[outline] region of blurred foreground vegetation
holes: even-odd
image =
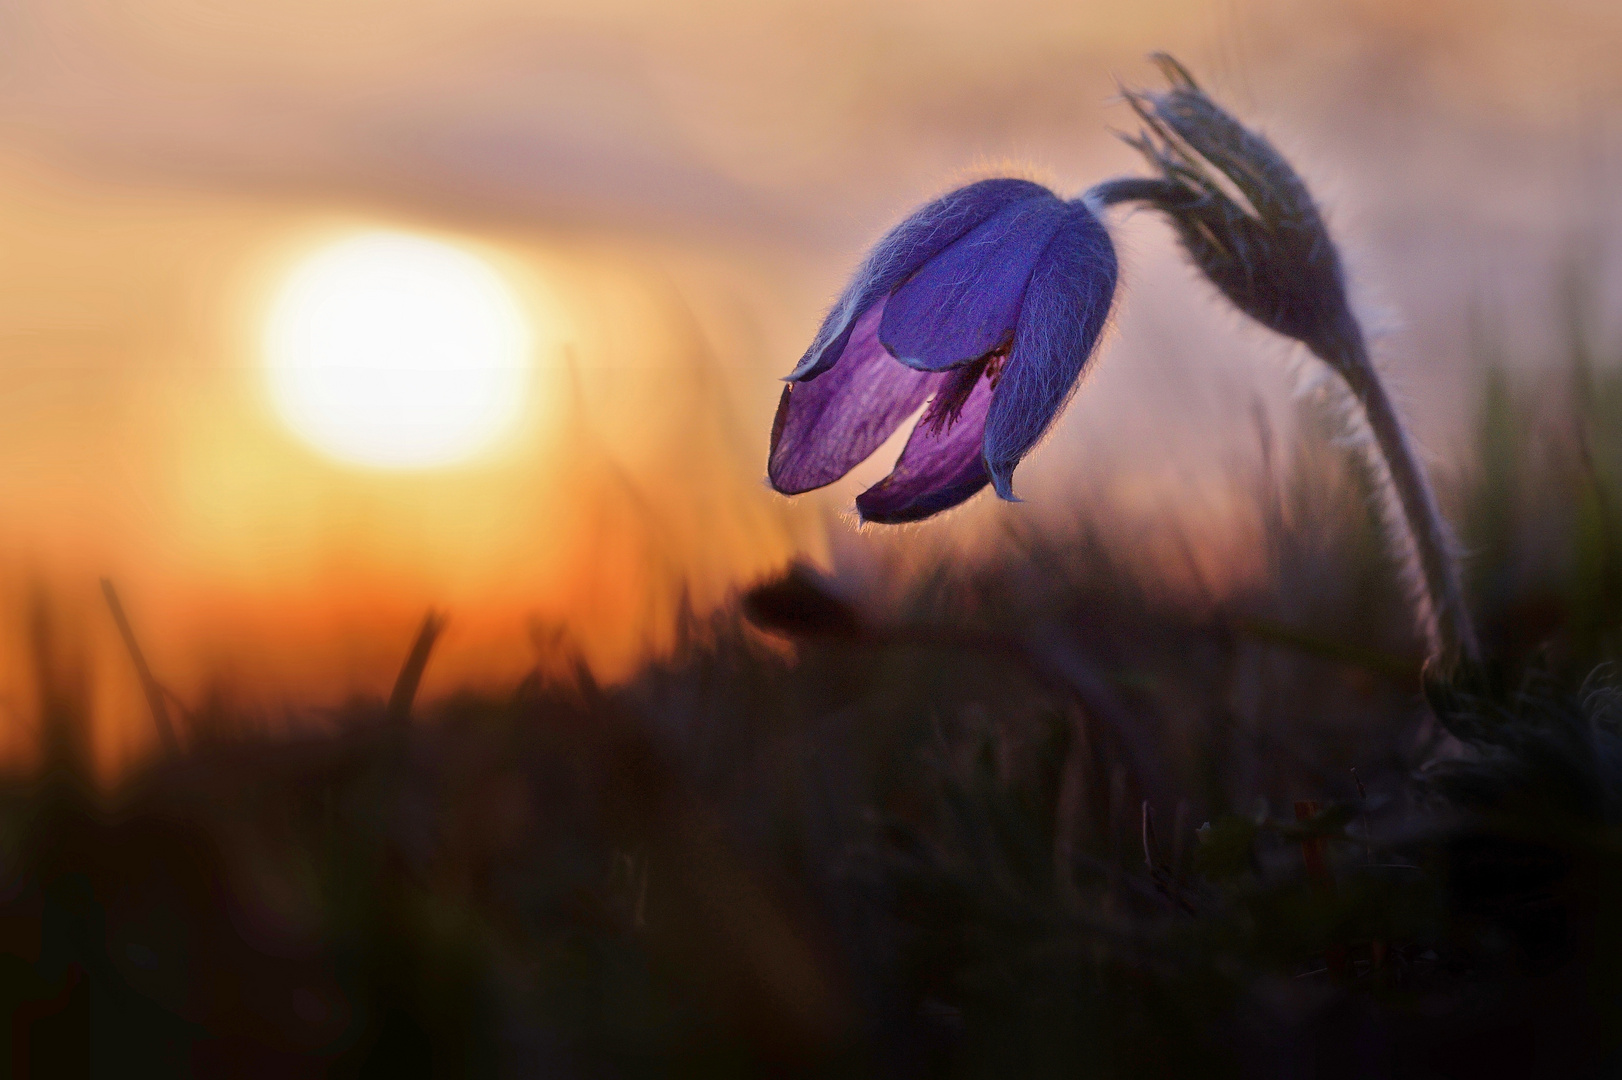
[[[1392,1076],[1607,1075],[1622,1065],[1622,705],[1610,683],[1622,631],[1622,374],[1575,326],[1568,358],[1534,390],[1487,364],[1474,462],[1444,482],[1465,537],[1473,602],[1492,664],[1449,685],[1422,676],[1420,647],[1354,458],[1308,417],[1292,447],[1265,443],[1253,499],[1269,573],[1250,594],[1203,601],[1157,585],[1097,520],[1007,539],[997,559],[917,573],[897,601],[864,601],[851,584],[798,567],[712,618],[687,620],[681,647],[625,686],[599,687],[579,665],[555,664],[502,697],[350,702],[290,732],[267,735],[219,698],[176,718],[181,748],[106,793],[86,783],[82,695],[43,616],[36,630],[45,770],[0,787],[0,1056],[17,1076]]]

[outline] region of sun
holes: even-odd
[[[449,465],[477,457],[510,431],[524,409],[531,377],[531,331],[506,281],[487,263],[468,251],[424,236],[375,231],[336,242],[314,253],[291,272],[275,300],[265,329],[264,348],[270,394],[280,416],[295,433],[321,451],[346,462],[387,469],[412,469]]]

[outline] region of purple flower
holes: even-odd
[[[836,481],[875,451],[909,417],[927,404],[891,474],[859,496],[856,507],[865,521],[892,523],[920,520],[961,503],[990,482],[1001,497],[1013,500],[1012,473],[1067,401],[1106,323],[1116,282],[1116,259],[1108,233],[1081,201],[1066,202],[1035,182],[994,178],[959,189],[917,210],[876,245],[824,322],[809,350],[787,381],[773,425],[768,472],[773,487],[783,494],[799,494]]]

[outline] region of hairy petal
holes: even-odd
[[[1344,274],[1335,246],[1304,182],[1267,139],[1239,123],[1206,95],[1180,65],[1163,54],[1156,57],[1173,88],[1160,94],[1128,91],[1125,98],[1144,123],[1143,133],[1127,139],[1161,175],[1157,180],[1127,179],[1098,184],[1089,195],[1100,205],[1143,200],[1169,217],[1192,261],[1232,304],[1265,326],[1300,341],[1333,365],[1359,335],[1347,299]],[[1217,181],[1219,173],[1244,197],[1243,206]]]
[[[961,187],[923,206],[891,230],[874,247],[824,321],[814,341],[794,371],[787,377],[788,381],[810,381],[833,365],[841,357],[858,317],[928,261],[1012,203],[1052,193],[1034,182],[1011,178],[995,178]]]
[[[784,494],[799,494],[838,480],[877,449],[929,397],[944,377],[917,372],[900,364],[881,346],[876,335],[885,304],[882,299],[857,320],[836,366],[814,381],[791,383],[784,388],[772,432],[768,474],[772,487]]]
[[[940,371],[970,363],[1006,346],[1013,334],[1027,286],[1040,255],[1067,216],[1067,205],[1049,192],[1011,204],[926,263],[891,295],[880,330],[880,340],[902,362],[919,370]]]
[[[999,496],[1013,500],[1012,478],[1015,467],[1042,436],[1075,389],[1079,375],[1101,336],[1111,307],[1117,276],[1117,262],[1109,235],[1097,218],[1079,202],[1070,204],[1063,222],[1042,255],[1031,277],[1009,357],[1001,373],[986,422],[984,442],[984,460]]]
[[[1321,230],[1320,216],[1306,186],[1286,160],[1261,133],[1250,130],[1212,101],[1179,63],[1165,53],[1153,55],[1172,87],[1167,93],[1143,95],[1159,119],[1200,156],[1222,171],[1240,190],[1261,220],[1275,227],[1293,224]]]
[[[964,502],[990,481],[982,459],[981,445],[994,394],[989,380],[981,376],[975,383],[952,423],[935,424],[926,419],[915,428],[893,471],[884,479],[859,495],[856,506],[864,521],[891,524],[921,520]]]

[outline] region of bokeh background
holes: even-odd
[[[1249,0],[1117,4],[984,1],[719,3],[360,0],[258,4],[193,0],[0,0],[0,611],[45,586],[69,619],[92,672],[98,768],[110,775],[148,751],[152,728],[95,588],[101,574],[116,580],[158,674],[183,699],[223,686],[261,708],[386,691],[425,607],[452,613],[424,690],[509,683],[562,647],[610,679],[670,645],[682,608],[706,609],[800,555],[846,567],[899,558],[896,538],[857,532],[847,507],[883,464],[791,505],[761,481],[777,388],[866,244],[919,201],[967,177],[1016,170],[1071,192],[1138,166],[1110,130],[1132,126],[1115,86],[1155,81],[1144,54],[1169,49],[1296,160],[1325,200],[1416,433],[1442,475],[1462,461],[1485,359],[1535,379],[1565,363],[1573,305],[1598,341],[1619,330],[1622,10],[1607,0]],[[521,430],[494,456],[456,468],[386,475],[336,463],[299,443],[268,407],[259,363],[264,319],[279,277],[324,240],[362,227],[418,231],[470,247],[504,270],[536,323],[537,392]],[[1184,266],[1162,224],[1143,214],[1114,219],[1125,275],[1115,326],[1080,397],[1021,473],[1024,505],[977,503],[900,538],[973,558],[978,538],[1087,506],[1152,549],[1173,517],[1202,540],[1191,554],[1207,587],[1237,588],[1259,569],[1236,519],[1237,476],[1256,453],[1256,403],[1288,432],[1299,375],[1285,346],[1223,311]],[[0,631],[0,696],[16,716],[30,709],[22,624]],[[21,722],[0,733],[0,755],[27,755],[35,737]]]

